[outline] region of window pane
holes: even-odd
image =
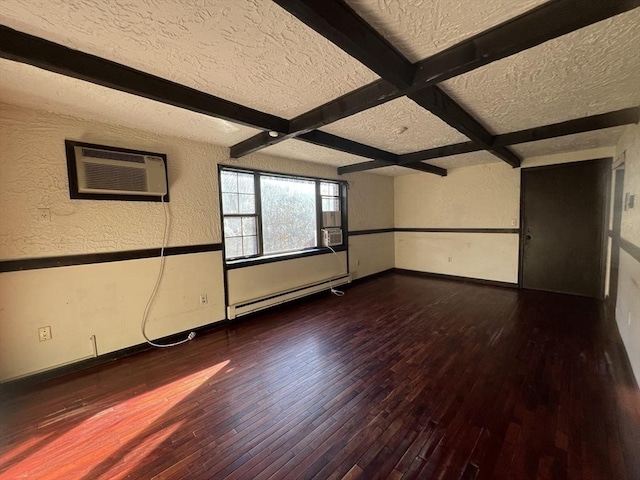
[[[321,195],[326,196],[335,196],[337,197],[339,195],[338,190],[338,184],[334,183],[321,182],[320,189],[321,191]]]
[[[336,197],[323,197],[322,200],[322,209],[324,212],[339,211],[340,209],[340,203],[338,198]]]
[[[223,170],[221,173],[221,192],[237,192],[238,190],[237,184],[238,184],[237,178],[238,176],[237,172],[232,172]]]
[[[231,258],[235,258],[243,256],[242,249],[242,237],[232,237],[230,238],[225,238],[225,256],[227,259]]]
[[[323,218],[323,227],[337,227],[341,226],[341,217],[340,212],[323,212],[322,216]]]
[[[257,248],[257,240],[255,236],[249,236],[247,237],[243,237],[243,252],[244,256],[254,255],[258,253]]]
[[[238,195],[234,193],[223,193],[222,198],[223,206],[222,204],[223,214],[235,214],[239,213],[238,204]]]
[[[225,237],[237,237],[242,236],[242,218],[238,217],[228,217],[224,219],[224,233]]]
[[[246,213],[255,213],[255,196],[246,194],[239,194],[239,213],[245,214]],[[229,212],[224,212],[227,213]]]
[[[262,227],[263,231],[263,245],[265,254],[299,250],[317,246],[315,181],[265,176],[261,176]]]
[[[257,235],[256,221],[256,217],[242,217],[242,234],[246,236],[253,235]]]
[[[238,173],[238,192],[241,193],[254,194],[255,185],[254,182],[254,175],[245,173]]]

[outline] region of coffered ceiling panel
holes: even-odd
[[[288,118],[295,116],[374,80],[377,76],[270,0],[220,0],[213,2],[186,0],[103,1],[98,0],[3,0],[0,12],[0,24],[132,67],[262,111]]]
[[[444,82],[443,89],[472,113],[479,117],[495,133],[504,133],[640,105],[640,8],[577,31],[497,62]]]
[[[481,1],[421,0],[346,0],[349,5],[412,62],[421,60],[527,11],[538,5],[543,4],[547,0],[485,0]]]
[[[611,146],[615,146],[626,127],[623,126],[555,138],[512,146],[511,148],[525,158],[566,152],[583,150]]]
[[[290,139],[261,150],[261,153],[269,155],[306,161],[316,163],[326,164],[338,167],[339,166],[370,161],[370,159],[326,148],[295,139]]]
[[[407,153],[447,144],[468,141],[466,137],[426,110],[404,96],[400,98],[338,121],[322,128],[321,130],[398,154]]]
[[[250,135],[255,134],[258,130],[168,105],[151,100],[46,71],[27,65],[0,59],[0,102],[13,104],[92,120],[210,143],[229,146]]]
[[[448,169],[472,166],[493,163],[502,163],[505,169],[509,169],[512,168],[497,157],[490,153],[485,151],[480,151],[430,160],[427,163],[443,168]]]

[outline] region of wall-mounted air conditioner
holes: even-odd
[[[166,155],[157,153],[145,152],[77,142],[65,140],[69,175],[70,198],[83,199],[104,199],[119,200],[160,201],[163,196],[164,201],[168,201],[168,187],[166,161]]]
[[[341,228],[322,228],[322,245],[326,247],[338,246],[343,244],[343,237]]]

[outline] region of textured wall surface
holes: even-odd
[[[0,111],[0,239],[0,259],[76,254],[157,247],[162,244],[164,216],[160,203],[80,200],[71,201],[69,197],[64,139],[69,139],[168,154],[171,226],[168,245],[191,245],[221,242],[215,159],[225,155],[226,149],[200,143],[48,113],[3,105]],[[50,220],[38,221],[38,208],[50,208]]]
[[[619,330],[624,343],[638,383],[640,383],[640,263],[625,251],[621,249],[620,256],[620,265],[618,283],[618,293],[616,309],[616,318]],[[617,158],[624,156],[625,169],[624,186],[624,193],[636,194],[635,207],[622,212],[621,236],[632,243],[637,247],[640,247],[640,125],[628,126],[617,147]]]
[[[394,178],[395,202],[395,227],[500,228],[513,228],[518,225],[519,211],[519,190],[520,172],[503,163],[492,164],[452,170],[447,177],[418,174],[402,176]],[[512,225],[512,220],[516,220],[516,225]]]
[[[349,183],[348,197],[349,207],[349,231],[385,228],[390,228],[394,226],[394,183],[392,178],[363,173],[345,175],[344,179]]]
[[[3,0],[0,21],[7,26],[142,70],[250,107],[289,118],[299,114],[376,79],[373,73],[269,0],[219,0],[213,3],[188,0],[160,0],[104,2],[96,0]]]
[[[622,220],[621,235],[638,246],[640,246],[640,125],[628,126],[617,147],[616,158],[620,158],[624,153],[625,161],[625,179],[624,177],[625,192],[636,195],[636,205],[634,209],[623,211]]]

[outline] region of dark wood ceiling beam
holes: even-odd
[[[503,146],[520,144],[599,130],[614,127],[640,123],[640,107],[633,107],[591,116],[518,131],[495,136],[494,144]],[[398,156],[398,165],[405,166],[422,162],[421,161],[484,150],[474,142],[463,142],[455,144],[404,154]],[[380,165],[375,162],[367,162],[339,167],[338,173],[349,173],[369,170],[386,166]]]
[[[398,157],[396,154],[367,145],[322,131],[316,130],[301,135],[297,137],[300,140],[313,144],[338,150],[347,153],[377,160],[384,161],[389,164],[398,165]]]
[[[338,167],[338,172],[340,175],[381,168],[392,166],[381,161],[374,160],[340,167]],[[401,165],[404,167],[441,176],[447,176],[447,170],[440,167],[418,162],[419,163],[413,163],[409,165]]]
[[[521,163],[521,158],[506,147],[493,145],[494,137],[488,132],[486,128],[482,125],[437,86],[431,86],[409,95],[408,98],[437,116],[442,120],[468,137],[474,142],[515,168],[519,167]]]
[[[477,35],[415,64],[416,74],[412,83],[408,88],[399,88],[384,80],[379,80],[324,104],[291,120],[289,135],[276,141],[310,131],[416,91],[477,68],[536,46],[571,32],[633,9],[640,6],[640,0],[556,0],[544,4],[506,22]]]
[[[519,131],[496,136],[494,143],[497,146],[512,145],[531,142],[609,128],[640,122],[640,108],[634,107],[620,110],[578,119],[575,119],[539,127]]]
[[[398,155],[393,153],[376,148],[322,131],[316,130],[298,136],[296,139],[317,145],[330,148],[362,157],[374,159],[374,164],[381,167],[392,166],[398,166]],[[446,176],[447,172],[445,169],[422,163],[406,165],[407,169],[408,168],[442,176]],[[363,162],[368,164],[369,162]]]
[[[445,146],[437,147],[420,151],[399,155],[398,164],[404,165],[431,159],[441,158],[461,154],[474,152],[483,150],[483,148],[474,142],[470,141]]]
[[[555,0],[550,1],[501,24],[419,62],[413,85],[432,85],[462,74],[528,49],[611,17],[631,10],[640,6],[640,0]]]
[[[278,4],[314,30],[360,62],[377,73],[385,80],[399,89],[406,89],[411,87],[416,67],[379,34],[376,30],[367,23],[342,0],[273,0]],[[505,147],[492,147],[493,137],[483,126],[459,105],[436,86],[428,86],[408,96],[412,100],[467,136],[471,139],[514,167],[518,167],[522,159]]]
[[[171,81],[89,54],[76,50],[0,25],[0,57],[14,61],[29,64],[45,70],[75,78],[195,112],[255,128],[285,132],[289,132],[289,122],[285,119],[249,108]]]
[[[411,84],[416,73],[414,65],[409,61],[375,30],[369,25],[342,0],[272,0],[284,9],[367,67],[389,82],[401,88]]]

